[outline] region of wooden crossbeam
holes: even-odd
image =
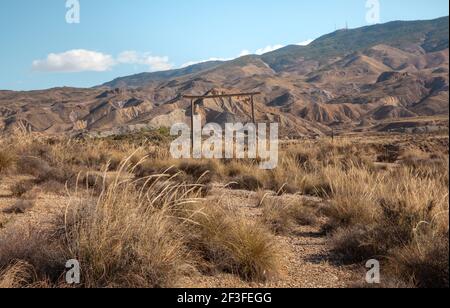
[[[195,99],[193,100],[202,99],[207,99],[224,98],[235,97],[252,96],[259,95],[262,93],[260,92],[250,92],[248,93],[243,93],[227,94],[207,95],[200,96],[190,95],[183,95],[182,97],[186,99]]]

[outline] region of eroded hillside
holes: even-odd
[[[256,98],[256,115],[258,121],[276,121],[281,123],[282,131],[285,135],[317,135],[329,133],[332,128],[351,129],[372,129],[382,122],[425,117],[448,117],[449,52],[448,47],[448,16],[437,20],[410,22],[396,22],[351,30],[340,30],[320,38],[307,46],[289,46],[261,56],[247,56],[226,62],[217,61],[198,64],[178,70],[154,73],[147,73],[121,78],[92,89],[59,88],[41,91],[23,92],[0,91],[0,129],[7,131],[19,125],[27,127],[32,130],[50,133],[99,132],[109,133],[134,130],[149,127],[169,126],[175,123],[187,121],[190,114],[190,103],[179,98],[184,94],[224,93],[242,91],[259,91],[263,94]],[[205,102],[199,109],[204,118],[221,124],[229,120],[247,121],[249,113],[248,102],[244,98],[231,101],[220,99]],[[442,126],[449,122],[444,119],[433,126]]]

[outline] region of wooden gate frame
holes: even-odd
[[[251,115],[253,124],[256,124],[255,115],[254,100],[254,96],[262,94],[260,92],[249,92],[247,93],[224,94],[210,95],[204,95],[200,96],[192,95],[181,95],[185,99],[190,99],[191,103],[191,149],[193,152],[194,146],[194,129],[193,131],[194,124],[195,106],[197,101],[203,102],[203,100],[208,99],[222,98],[245,97],[250,97],[251,109]]]

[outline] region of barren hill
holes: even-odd
[[[120,78],[91,89],[60,88],[40,91],[22,92],[0,91],[0,129],[6,131],[20,124],[37,131],[52,133],[89,131],[111,133],[149,127],[169,126],[175,122],[186,121],[190,111],[188,102],[179,99],[182,94],[202,94],[212,92],[260,91],[264,94],[256,98],[256,114],[258,121],[277,121],[281,123],[283,133],[289,135],[321,134],[329,132],[330,127],[359,128],[366,123],[374,125],[378,122],[408,118],[428,116],[448,116],[448,72],[449,62],[448,39],[448,16],[439,19],[427,21],[395,22],[349,30],[340,30],[317,39],[308,46],[289,46],[261,56],[252,55],[225,62],[216,61],[203,63],[171,71],[141,74]],[[248,105],[243,99],[229,101],[218,99],[204,103],[199,110],[208,121],[224,122],[234,120],[245,121],[249,114]]]

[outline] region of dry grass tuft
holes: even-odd
[[[349,262],[360,262],[374,257],[388,259],[389,266],[395,268],[394,275],[406,281],[414,280],[417,286],[427,287],[449,285],[445,275],[436,275],[437,271],[446,272],[445,268],[448,267],[448,188],[442,179],[446,177],[423,178],[410,168],[403,168],[384,175],[372,174],[362,169],[353,169],[344,173],[334,172],[332,177],[333,195],[329,208],[324,211],[331,218],[331,225],[335,230],[330,242],[336,252]],[[430,276],[435,278],[431,282]]]
[[[294,232],[299,225],[314,225],[317,221],[317,214],[315,210],[300,203],[288,202],[284,202],[274,197],[263,202],[263,217],[264,223],[268,225],[272,231],[278,234],[289,234]]]
[[[258,189],[255,194],[256,204],[255,206],[259,208],[263,206],[267,203],[268,198],[273,196],[273,192],[264,190],[262,189]]]
[[[17,261],[6,268],[4,270],[0,270],[0,289],[9,289],[20,288],[29,285],[33,278],[34,274],[33,267],[29,264],[25,262],[21,261]]]
[[[15,159],[13,155],[9,152],[4,150],[0,150],[0,174],[4,173],[8,170],[14,165],[14,161]]]
[[[34,274],[27,282],[27,286],[32,286],[35,284],[43,283],[47,281],[58,281],[65,268],[66,259],[59,244],[54,242],[51,235],[41,230],[28,226],[16,226],[13,228],[8,228],[4,230],[0,236],[0,268],[6,269],[12,266],[18,262],[22,264],[27,264],[32,270]]]
[[[83,264],[84,287],[170,287],[177,281],[177,277],[190,266],[189,255],[183,245],[183,236],[175,222],[174,211],[188,201],[185,187],[171,184],[162,180],[155,181],[149,189],[139,191],[134,181],[124,180],[118,175],[116,179],[109,187],[105,187],[100,196],[94,203],[84,201],[78,204],[75,212],[68,216],[70,223],[66,225],[66,233],[68,253]]]
[[[18,159],[17,164],[17,171],[21,174],[27,174],[32,176],[36,178],[36,183],[41,183],[52,180],[57,181],[61,183],[65,183],[74,178],[75,174],[70,166],[52,167],[44,160],[38,157],[23,156]]]
[[[19,198],[26,194],[28,192],[32,190],[35,185],[33,180],[23,180],[14,184],[10,189],[14,197],[18,197]]]
[[[261,189],[265,186],[260,182],[256,176],[248,175],[242,175],[232,179],[230,184],[229,185],[230,189],[241,190],[256,191]]]
[[[191,182],[202,184],[208,184],[214,179],[217,174],[218,170],[218,163],[211,160],[185,160],[178,164],[178,170],[182,171],[186,174],[192,177]]]
[[[8,214],[22,214],[34,207],[35,203],[35,201],[33,200],[26,200],[22,199],[20,200],[19,200],[9,207],[5,208],[3,211],[3,213]]]
[[[376,192],[377,188],[383,178],[364,169],[353,167],[346,171],[336,167],[329,167],[324,170],[330,185],[330,191],[329,196],[331,199],[329,207],[325,209],[325,213],[331,218],[331,224],[342,227],[359,224],[370,224],[379,210],[379,208],[375,205],[377,197]]]
[[[49,193],[57,195],[66,195],[66,187],[63,183],[53,180],[50,179],[40,184],[39,187],[40,190],[45,193]]]
[[[249,281],[264,281],[272,279],[279,275],[281,262],[281,250],[275,239],[268,230],[256,222],[252,222],[245,218],[239,216],[219,204],[205,205],[196,209],[190,219],[194,223],[188,228],[192,228],[190,242],[194,250],[199,252],[204,259],[211,262],[217,269],[239,275],[242,278]]]
[[[421,288],[449,288],[449,243],[448,236],[425,236],[421,235],[408,245],[404,247],[395,250],[392,254],[390,268],[391,273],[395,276],[399,277],[405,281],[411,280],[417,286]]]

